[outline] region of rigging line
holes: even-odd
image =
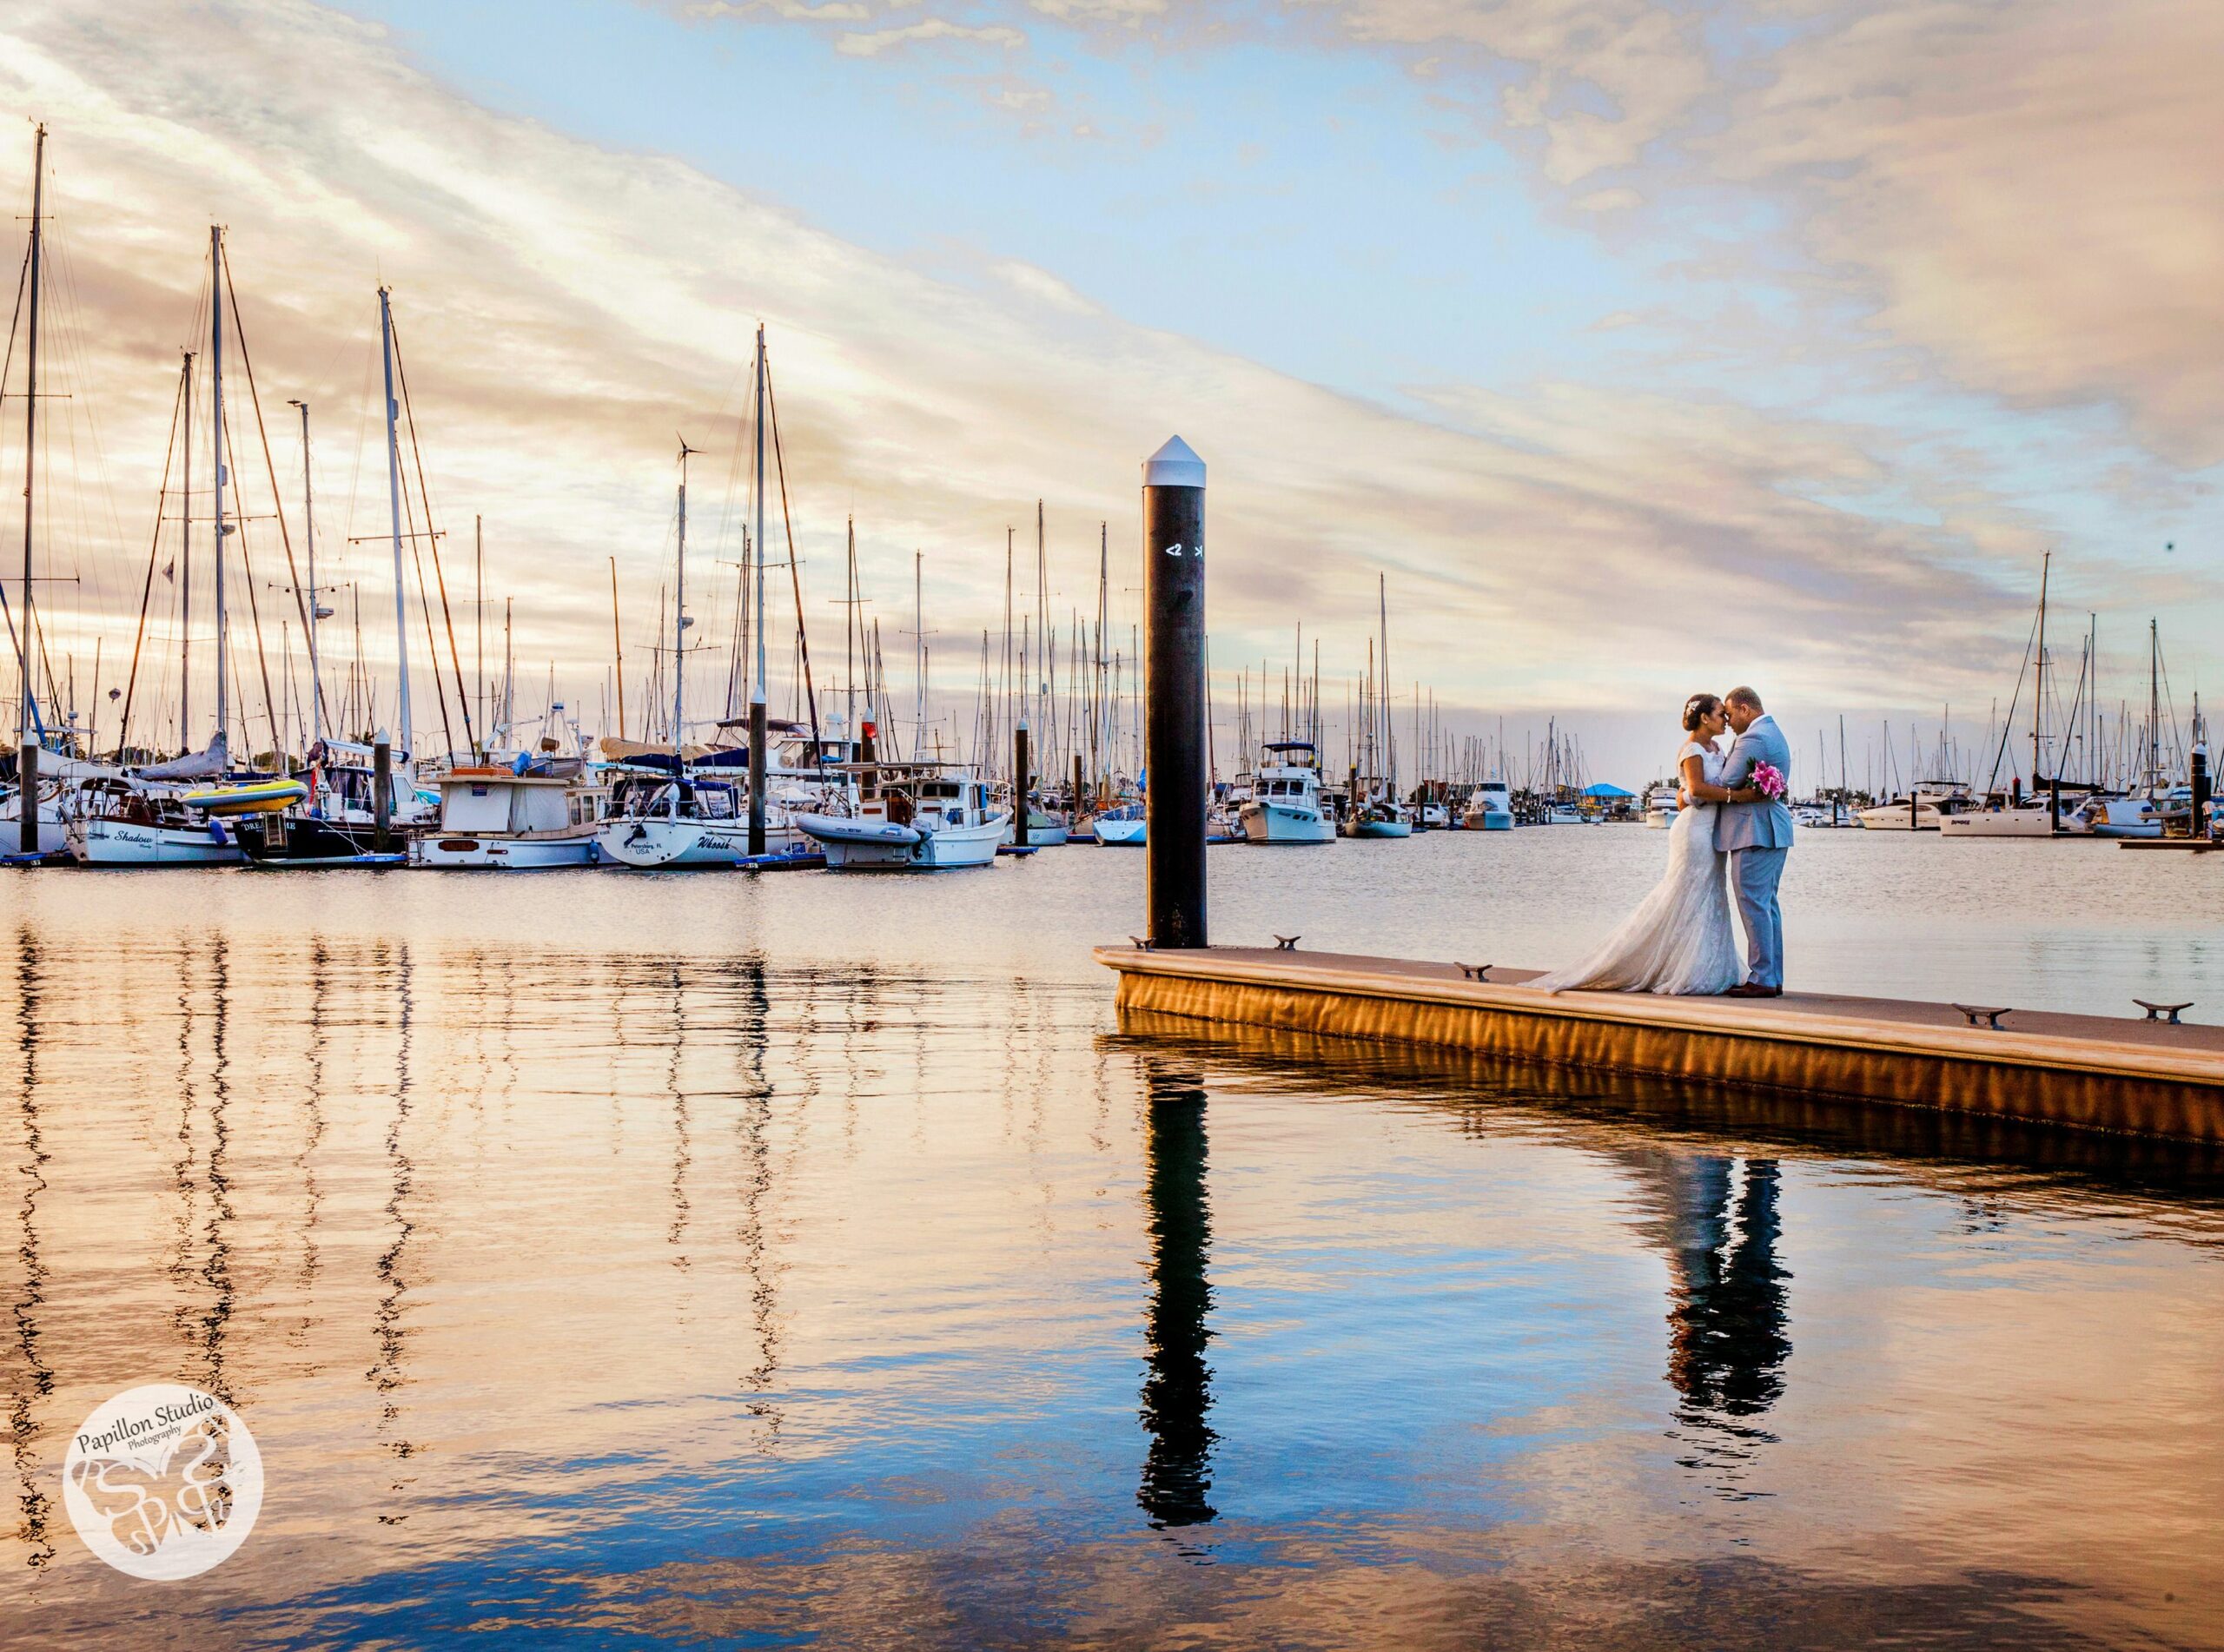
[[[472,724],[468,693],[465,690],[451,607],[446,590],[443,567],[436,536],[432,542],[432,552],[455,680],[467,736],[467,746],[475,753],[477,747]],[[409,429],[412,455],[418,475],[420,493],[424,502],[427,531],[432,529],[433,512],[424,472],[398,327],[392,330],[397,379],[401,390],[404,412]],[[434,672],[437,683],[437,647],[435,644]]]
[[[432,666],[447,755],[453,757],[455,749],[447,711],[444,682],[437,666],[438,644],[430,614],[429,600],[422,577],[423,540],[432,535],[429,499],[424,501],[427,517],[427,528],[421,536],[416,528],[416,507],[405,486],[400,492],[420,595],[421,612],[427,634],[428,657]],[[399,363],[398,340],[394,357]],[[406,663],[398,669],[407,671]]]
[[[228,241],[221,248],[223,279],[230,304],[230,317],[264,459],[298,616],[306,637],[311,626],[307,604],[314,602],[314,592],[304,593],[290,538],[281,492],[277,482],[266,425],[261,413],[238,298],[231,271]],[[321,684],[312,682],[315,691],[321,700]],[[242,560],[246,546],[242,538]]]
[[[2015,691],[2002,723],[2000,745],[1985,790],[1989,796],[1996,783],[1998,770],[2012,736],[2012,727],[2015,711],[2025,678],[2029,670],[2031,647],[2036,638],[2038,620],[2035,613],[2031,633],[2027,638],[2027,646]],[[2033,777],[2035,785],[2038,778],[2035,774]]]
[[[123,698],[116,744],[117,759],[120,763],[128,744],[128,733],[157,558],[159,555],[169,482],[175,453],[179,424],[186,392],[186,368],[182,368],[174,400],[172,424],[165,451],[164,468],[157,503],[131,663]]]
[[[282,762],[277,709],[269,674],[264,638],[260,626],[259,601],[248,545],[247,517],[242,512],[232,525],[239,543],[242,575],[247,583],[256,657],[265,697],[266,719],[270,728],[273,757]],[[228,420],[222,426],[226,439],[228,457],[236,470],[236,449],[233,440],[234,424]],[[225,551],[221,539],[215,552],[220,558]],[[241,703],[243,708],[246,702],[242,694]]]
[[[798,560],[794,545],[774,392],[767,359],[764,366],[764,384],[782,503],[783,522],[788,545],[789,564],[797,611],[798,646],[808,708],[815,763],[824,763],[812,679]]]

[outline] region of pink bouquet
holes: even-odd
[[[1781,802],[1788,791],[1788,783],[1783,772],[1772,764],[1764,762],[1756,764],[1747,776],[1744,783],[1749,788],[1760,793],[1763,797],[1771,802]]]

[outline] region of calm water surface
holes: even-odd
[[[1534,1647],[2224,1645],[2224,1198],[2216,1164],[2148,1147],[1260,1034],[1201,1041],[1180,1022],[1119,1024],[1086,945],[1139,927],[1141,856],[1080,849],[946,878],[31,873],[2,879],[1,1368],[10,1429],[0,1632],[10,1646],[924,1645]],[[1797,984],[2101,1010],[2168,987],[2224,1013],[2214,859],[1813,833],[1795,854],[1786,900]],[[1301,928],[1308,945],[1546,964],[1600,934],[1658,869],[1661,835],[1601,828],[1213,856],[1215,933],[1229,942]],[[268,1479],[260,1525],[233,1561],[188,1583],[134,1583],[90,1557],[59,1504],[67,1434],[115,1391],[167,1378],[229,1396],[256,1431]]]

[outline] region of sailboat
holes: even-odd
[[[1358,838],[1387,839],[1411,837],[1413,829],[1411,816],[1398,797],[1394,734],[1392,728],[1387,685],[1389,681],[1387,621],[1387,577],[1379,575],[1380,644],[1380,669],[1370,719],[1379,718],[1380,732],[1379,744],[1373,726],[1370,725],[1369,742],[1384,757],[1387,773],[1373,782],[1372,791],[1364,800],[1355,797],[1351,835]]]
[[[82,865],[120,867],[236,864],[245,856],[228,819],[282,806],[301,794],[290,782],[247,798],[235,797],[229,785],[229,676],[225,541],[237,526],[227,520],[223,375],[224,274],[222,227],[210,227],[210,437],[213,462],[213,564],[215,624],[215,714],[214,736],[207,747],[169,762],[139,767],[126,776],[106,776],[88,781],[80,789],[77,811],[67,828],[68,851]],[[191,499],[189,471],[184,513],[189,558],[180,584],[189,592]],[[188,732],[187,698],[181,693],[180,733]]]
[[[2049,795],[2022,796],[2019,784],[2013,793],[2002,794],[1988,784],[1988,799],[1982,807],[1938,814],[1936,822],[1943,840],[1984,838],[2052,839],[2064,835],[2064,823],[2059,804],[2060,766],[2057,762],[2055,783]],[[2047,665],[2046,624],[2051,558],[2050,551],[2042,560],[2042,584],[2035,631],[2035,644],[2029,658],[2035,671],[2030,733],[2034,788],[2038,785],[2046,766],[2044,716]],[[1920,800],[1896,806],[1915,828],[1923,824]],[[2001,753],[1996,755],[1992,778],[1996,779],[2009,735],[2003,725]],[[1863,813],[1863,826],[1873,826],[1869,816],[1880,811],[1871,810]]]
[[[310,743],[306,755],[308,782],[299,806],[276,814],[261,814],[241,823],[241,841],[251,866],[266,870],[407,864],[406,827],[419,813],[414,795],[406,798],[391,762],[381,783],[375,746],[325,737],[317,626],[332,611],[323,606],[317,578],[308,405],[298,400],[303,446],[303,497],[308,567],[307,615],[311,699]],[[391,377],[392,340],[385,294],[381,294],[381,346]],[[389,452],[396,451],[394,398],[387,395]],[[390,479],[398,486],[398,467],[389,466]]]
[[[29,865],[56,856],[66,848],[66,796],[72,770],[85,773],[89,767],[68,758],[59,765],[50,761],[30,660],[36,653],[33,558],[39,332],[43,243],[43,184],[45,128],[40,124],[35,132],[33,203],[27,261],[28,315],[23,581],[19,610],[8,612],[8,624],[19,666],[19,722],[17,743],[17,786],[0,796],[0,862]],[[28,811],[22,802],[27,793],[32,800]]]
[[[687,523],[687,460],[695,452],[683,439],[679,448],[675,603],[673,607],[672,741],[668,774],[645,757],[631,760],[628,772],[612,792],[615,811],[604,820],[596,840],[601,856],[621,865],[645,869],[740,866],[748,861],[748,820],[738,803],[741,794],[731,781],[699,777],[690,771],[684,746],[686,632],[692,622],[685,611],[685,560]]]

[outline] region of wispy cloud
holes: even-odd
[[[852,510],[876,590],[904,589],[914,545],[928,549],[933,618],[956,646],[999,608],[1003,528],[1049,499],[1060,613],[1094,587],[1095,523],[1132,543],[1138,458],[1176,428],[1213,464],[1215,648],[1228,660],[1371,605],[1373,572],[1389,569],[1403,662],[1453,704],[1670,704],[1765,637],[1772,668],[1816,697],[1874,698],[1880,677],[1919,657],[1946,686],[1972,681],[1966,645],[2022,601],[2002,572],[2044,535],[1978,472],[1950,474],[1887,427],[1745,408],[1726,397],[1548,383],[1520,390],[1419,383],[1403,412],[1307,383],[1197,340],[1136,325],[1088,301],[1057,274],[981,248],[937,279],[668,158],[614,152],[477,106],[402,63],[381,32],[308,4],[183,12],[145,0],[89,16],[75,5],[17,10],[0,33],[0,88],[55,122],[56,188],[76,262],[91,383],[109,409],[121,497],[151,503],[174,344],[191,312],[205,222],[229,222],[267,396],[304,393],[319,407],[326,469],[344,470],[363,424],[374,280],[395,284],[437,496],[451,513],[486,512],[490,559],[538,657],[601,660],[612,554],[637,591],[659,578],[675,429],[701,446],[731,438],[755,320],[770,326],[795,513],[805,557],[831,558]],[[1626,72],[1572,9],[1514,5],[1506,17],[1382,10],[1364,25],[1384,39],[1530,27],[1539,60],[1564,50],[1609,78]],[[333,539],[374,516],[375,466],[348,487],[326,479]],[[1577,121],[1567,155],[1633,154],[1642,140],[1588,140]],[[1673,29],[1635,35],[1638,57],[1685,49]],[[136,572],[145,543],[136,532],[101,555]],[[930,17],[890,32],[980,43]],[[120,641],[123,604],[86,619]],[[1747,164],[1773,176],[1792,162],[1754,149]]]

